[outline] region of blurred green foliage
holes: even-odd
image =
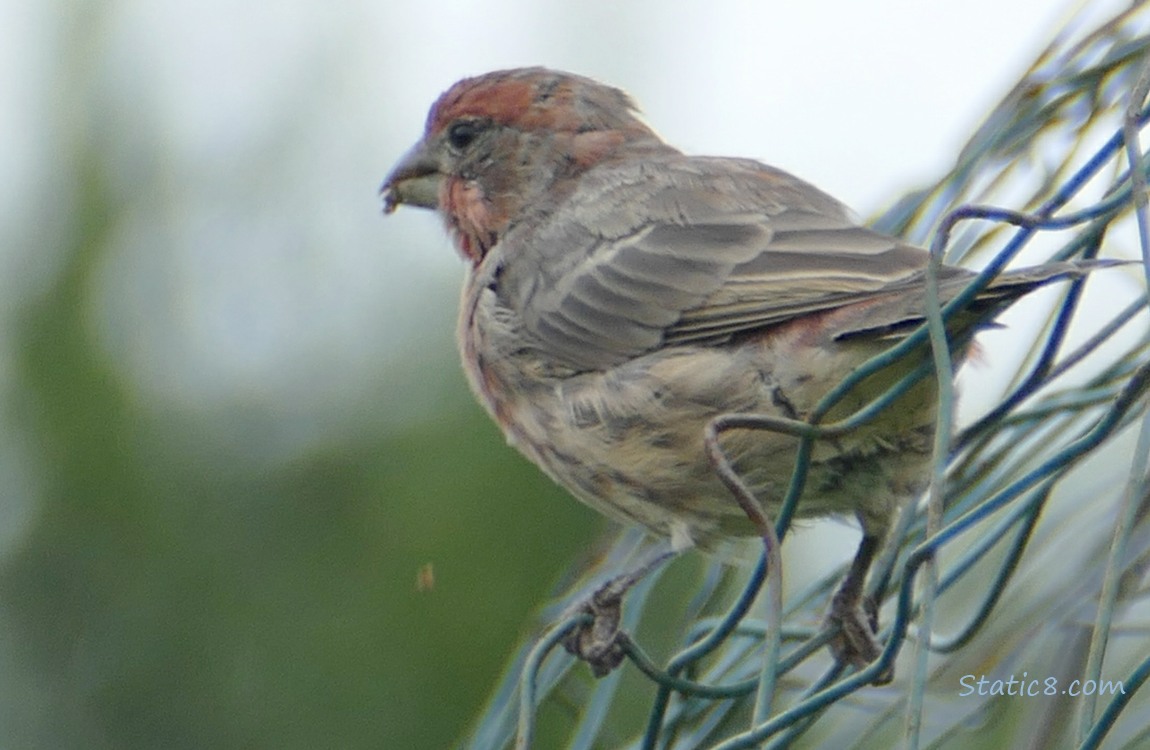
[[[561,563],[586,544],[597,522],[506,446],[455,375],[440,408],[409,427],[385,430],[383,418],[286,461],[245,470],[197,442],[213,434],[212,424],[141,408],[96,341],[85,315],[91,306],[89,281],[120,209],[106,202],[99,180],[89,177],[83,206],[54,285],[18,313],[15,404],[19,427],[45,468],[30,532],[4,562],[0,587],[4,631],[3,746],[71,748],[381,747],[442,747],[455,738],[478,708],[533,605],[541,599]],[[416,575],[426,563],[434,567],[434,587],[419,591]],[[448,348],[436,368],[457,370]],[[259,456],[258,433],[247,448]]]
[[[114,232],[164,188],[162,174],[124,186],[106,144],[93,136],[106,112],[76,112],[68,130],[86,135],[61,147],[62,182],[74,186],[75,209],[37,252],[55,259],[50,282],[7,313],[9,389],[5,430],[32,460],[32,497],[16,486],[0,489],[6,506],[29,508],[26,533],[3,552],[0,586],[0,748],[309,748],[446,747],[464,731],[534,608],[575,551],[585,547],[600,523],[510,449],[468,394],[445,329],[412,360],[381,369],[366,398],[331,417],[339,426],[294,452],[271,447],[279,412],[292,406],[255,391],[249,402],[176,408],[140,393],[127,363],[114,359],[92,319],[102,287],[95,283],[115,245]],[[383,405],[423,388],[435,407],[399,424]],[[419,587],[416,579],[430,564],[435,585]],[[125,131],[112,138],[121,147],[135,136]]]

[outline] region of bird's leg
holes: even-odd
[[[827,621],[839,627],[839,634],[828,644],[839,663],[853,665],[860,669],[867,667],[881,655],[882,648],[876,637],[878,629],[877,608],[873,599],[865,594],[864,589],[867,573],[882,543],[882,536],[864,533],[849,570],[832,597]],[[887,684],[894,676],[889,668],[874,680],[874,684]]]
[[[622,641],[626,636],[620,628],[622,612],[622,598],[633,586],[675,554],[675,549],[663,550],[638,568],[610,579],[602,585],[589,597],[575,606],[574,613],[584,613],[592,616],[591,622],[575,628],[564,638],[563,645],[568,652],[587,663],[596,677],[604,677],[620,665],[624,657]]]
[[[885,528],[881,534],[868,529],[866,519],[860,516],[864,534],[847,574],[832,597],[827,620],[840,631],[829,644],[837,660],[843,664],[850,664],[862,669],[878,659],[883,650],[876,637],[878,628],[877,608],[873,599],[864,593],[866,577],[885,537]],[[718,443],[718,434],[724,430],[739,427],[749,429],[780,429],[793,420],[756,415],[731,414],[713,419],[707,426],[705,442],[712,468],[732,493],[763,539],[767,555],[773,557],[774,566],[779,566],[778,552],[779,542],[773,527],[755,498],[736,473]],[[894,678],[891,670],[887,669],[874,680],[874,684],[886,684]]]

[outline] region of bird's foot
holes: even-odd
[[[604,677],[619,666],[624,658],[623,641],[627,636],[620,628],[622,610],[622,596],[631,585],[622,586],[623,579],[629,579],[630,575],[626,574],[610,580],[575,608],[574,612],[588,614],[592,618],[590,622],[577,626],[565,637],[563,644],[566,650],[577,658],[587,663],[596,677]]]
[[[625,654],[624,647],[629,636],[621,627],[622,609],[622,598],[632,587],[675,554],[673,550],[660,552],[637,569],[612,578],[602,585],[588,598],[574,607],[572,612],[591,615],[591,620],[574,628],[563,640],[564,648],[577,658],[587,662],[596,677],[604,677],[621,664]]]
[[[871,596],[857,596],[852,592],[841,589],[832,597],[830,610],[827,616],[827,623],[838,627],[838,633],[828,644],[838,663],[864,669],[879,658],[883,649],[877,638],[878,627],[877,608]],[[875,685],[888,684],[893,678],[893,670],[889,667],[872,680]]]

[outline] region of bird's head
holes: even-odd
[[[662,142],[638,116],[634,104],[624,92],[577,75],[540,68],[526,68],[493,72],[459,81],[438,98],[430,110],[422,139],[404,155],[381,185],[386,213],[403,204],[437,210],[444,218],[462,255],[476,265],[515,221],[529,209],[545,209],[568,193],[577,177],[592,167],[636,148],[662,147]]]

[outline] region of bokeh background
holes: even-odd
[[[662,134],[686,151],[757,157],[802,175],[869,216],[950,166],[964,138],[1051,36],[1067,7],[1033,0],[757,2],[726,0],[408,2],[372,1],[0,0],[0,748],[440,748],[462,735],[540,603],[573,562],[594,552],[608,525],[568,498],[505,445],[466,391],[452,342],[461,266],[433,216],[409,210],[381,220],[376,187],[394,160],[418,137],[428,104],[458,77],[530,63],[569,69],[627,88]]]

